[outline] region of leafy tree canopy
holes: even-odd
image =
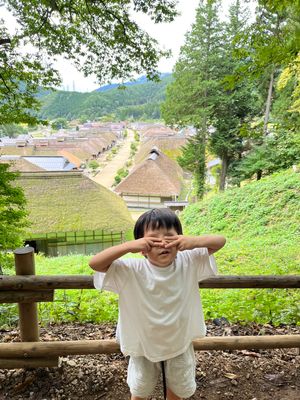
[[[72,61],[74,65],[86,75],[95,74],[99,82],[115,79],[123,80],[132,78],[134,74],[145,72],[149,79],[158,79],[157,66],[160,56],[168,54],[159,50],[157,41],[150,37],[133,19],[133,12],[140,12],[148,15],[155,23],[172,21],[177,14],[175,0],[116,0],[112,1],[74,0],[33,0],[29,2],[25,0],[4,0],[0,2],[15,16],[19,24],[15,34],[9,34],[2,19],[0,25],[0,118],[3,123],[18,122],[35,123],[37,119],[30,110],[38,110],[38,101],[35,95],[39,87],[59,86],[60,78],[49,62],[45,64],[44,60],[50,60],[60,55]],[[33,45],[37,50],[36,55],[20,54],[19,48],[25,48],[28,44]]]
[[[22,190],[14,185],[13,183],[17,177],[17,174],[9,171],[9,164],[0,163],[0,263],[2,262],[1,253],[6,250],[13,249],[21,245],[22,241],[21,237],[24,232],[23,230],[27,224],[26,216],[27,214],[24,207],[26,201]]]

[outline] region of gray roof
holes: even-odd
[[[65,158],[61,156],[25,156],[27,157],[22,157],[26,160],[31,163],[36,165],[41,168],[47,171],[69,171],[75,169],[77,169],[75,165],[71,163]]]

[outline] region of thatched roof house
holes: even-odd
[[[177,163],[170,159],[157,148],[153,148],[146,159],[134,168],[132,172],[115,188],[115,192],[121,195],[124,199],[128,207],[140,207],[145,208],[160,207],[164,207],[164,202],[169,201],[176,200],[180,193],[181,189],[182,170]]]
[[[123,200],[114,193],[86,177],[80,172],[68,172],[47,172],[23,173],[18,179],[18,183],[24,190],[27,201],[27,207],[31,224],[28,234],[28,240],[39,250],[51,255],[74,253],[95,253],[103,247],[120,242],[122,233],[132,228],[132,220]]]
[[[137,164],[143,161],[148,155],[152,148],[157,147],[165,154],[172,159],[175,160],[177,156],[181,155],[182,151],[182,146],[186,145],[187,139],[183,137],[173,136],[170,137],[150,137],[143,140],[139,150],[135,156],[135,163]]]

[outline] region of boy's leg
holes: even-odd
[[[196,389],[195,374],[195,356],[192,342],[186,352],[180,355],[166,361],[166,376],[167,386],[169,389],[169,395],[168,400],[178,400],[190,398],[194,393]]]
[[[169,389],[167,389],[167,400],[182,400],[182,398],[177,396],[178,395],[176,395]]]
[[[131,394],[131,400],[146,400],[149,395],[154,391],[158,378],[160,371],[158,363],[154,363],[148,360],[144,357],[130,357],[128,366],[127,377],[127,383],[129,387]]]

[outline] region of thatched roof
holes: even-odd
[[[148,157],[149,153],[153,147],[157,147],[165,154],[172,157],[170,158],[174,159],[181,154],[181,147],[186,144],[188,138],[180,137],[174,137],[153,137],[145,138],[141,143],[139,150],[136,155],[134,160],[136,164],[141,162]]]
[[[179,195],[181,188],[181,181],[182,171],[178,164],[169,158],[157,149],[150,153],[149,157],[140,164],[136,166],[133,170],[115,189],[116,193],[123,194],[155,195],[164,196]]]
[[[29,218],[32,224],[30,228],[30,233],[68,232],[70,231],[74,232],[86,230],[101,230],[118,232],[129,230],[132,226],[132,219],[123,200],[111,191],[96,183],[85,176],[80,172],[40,172],[35,173],[23,173],[18,179],[17,184],[23,188],[27,199],[27,208],[29,211]]]
[[[156,126],[150,127],[142,132],[142,136],[144,137],[148,137],[167,136],[172,136],[176,134],[176,132],[167,126],[159,125],[160,126]]]

